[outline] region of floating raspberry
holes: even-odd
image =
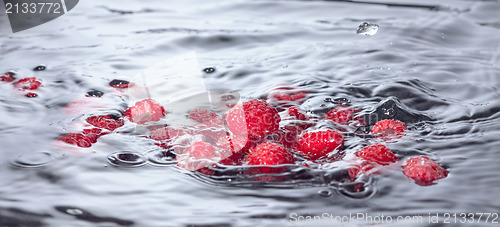
[[[15,80],[16,79],[15,74],[16,73],[10,72],[6,72],[8,73],[4,73],[0,78],[1,81],[7,82],[11,82]]]
[[[344,137],[339,133],[330,129],[325,130],[320,130],[308,131],[302,134],[299,138],[297,146],[297,152],[304,156],[304,157],[313,161],[320,159],[326,158],[328,155],[332,155],[332,152],[340,150],[344,143]]]
[[[222,117],[221,117],[214,112],[208,109],[197,108],[190,111],[187,118],[206,125],[210,127],[222,127],[224,124]]]
[[[330,120],[340,124],[348,124],[349,122],[353,117],[353,116],[357,111],[354,109],[348,106],[338,106],[327,112],[324,116],[323,114],[323,119]]]
[[[297,107],[291,107],[289,108],[288,109],[288,115],[294,117],[295,119],[305,121],[310,119]]]
[[[216,162],[227,157],[231,156],[231,154],[220,152],[215,149],[211,144],[201,141],[197,141],[186,148],[183,154],[177,156],[177,165],[182,168],[191,171],[197,171],[211,176],[215,171],[209,168],[210,167],[216,165]]]
[[[377,137],[378,137],[385,140],[393,138],[397,138],[401,136],[406,129],[406,124],[402,122],[389,119],[385,119],[378,122],[374,125],[371,131],[371,133]]]
[[[231,109],[229,111],[226,115],[226,122],[230,131],[237,135],[248,138],[251,140],[258,140],[277,131],[279,127],[279,123],[281,119],[276,109],[264,101],[256,99],[244,102],[237,105]]]
[[[28,78],[24,78],[14,83],[14,85],[15,87],[20,89],[21,90],[34,90],[41,86],[41,82],[37,80],[38,79],[34,77],[30,77]]]
[[[109,83],[110,86],[116,88],[128,88],[134,85],[133,84],[133,83],[128,82],[130,81],[122,80],[115,79],[110,82]]]
[[[422,155],[408,159],[403,165],[403,174],[409,178],[414,180],[416,184],[423,186],[427,186],[432,185],[434,181],[447,177],[447,171],[443,167],[433,160],[426,156]]]
[[[58,138],[58,140],[65,142],[69,144],[76,145],[79,147],[87,148],[91,146],[94,141],[94,137],[92,136],[88,136],[82,133],[68,133]]]
[[[285,149],[283,146],[273,142],[264,142],[256,146],[245,158],[245,162],[249,165],[265,165],[267,166],[251,167],[248,172],[248,173],[253,175],[257,174],[268,173],[280,173],[284,171],[283,167],[276,167],[276,165],[293,164],[295,160],[291,152]],[[273,178],[260,177],[259,180],[272,180]]]
[[[267,98],[271,103],[275,103],[279,105],[282,105],[287,106],[292,104],[292,102],[301,103],[304,101],[308,92],[298,87],[290,86],[281,86],[276,88],[268,94]]]
[[[234,135],[227,135],[219,138],[215,145],[220,148],[225,150],[230,151],[233,153],[248,153],[250,149],[250,148],[254,146],[254,144],[246,138],[240,136]]]
[[[92,128],[90,129],[83,129],[83,130],[82,134],[85,135],[88,140],[92,143],[96,143],[98,138],[103,135],[107,134],[107,132],[102,132],[102,130],[98,128]]]
[[[162,117],[166,115],[166,111],[160,104],[155,101],[151,99],[146,99],[136,103],[136,104],[125,111],[124,116],[130,119],[130,121],[135,123],[142,124],[149,122],[155,121],[159,121]]]
[[[92,125],[96,127],[106,129],[112,131],[113,131],[117,128],[121,127],[124,125],[124,121],[118,117],[113,115],[101,115],[99,116],[94,116],[86,119],[87,122]]]
[[[397,162],[399,159],[395,156],[393,152],[385,146],[379,143],[375,143],[375,144],[370,145],[363,148],[355,153],[356,155],[357,156],[371,162],[374,162],[381,165],[388,165],[388,164]]]

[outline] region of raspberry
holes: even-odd
[[[222,127],[224,124],[222,117],[221,117],[214,112],[208,109],[197,108],[199,109],[194,109],[190,111],[187,118],[206,125],[210,127]]]
[[[103,135],[107,134],[106,132],[102,132],[102,130],[98,128],[93,128],[89,129],[83,129],[83,130],[82,134],[86,136],[90,143],[96,143],[98,138]]]
[[[34,90],[41,86],[41,82],[37,80],[38,79],[34,77],[30,77],[28,78],[24,78],[14,83],[14,86],[20,89],[21,90]]]
[[[355,153],[355,155],[368,161],[377,163],[378,164],[383,165],[387,165],[391,163],[394,163],[399,160],[390,149],[389,149],[385,146],[379,143],[375,143],[375,144],[370,145],[363,148]]]
[[[403,174],[409,178],[414,180],[416,184],[423,186],[427,186],[432,185],[434,181],[447,177],[447,171],[443,167],[433,160],[426,156],[422,155],[408,159],[403,165]]]
[[[230,151],[233,153],[247,153],[254,144],[243,137],[235,135],[227,135],[219,138],[215,145],[220,148],[225,150]]]
[[[256,146],[245,158],[245,162],[249,165],[265,165],[267,166],[251,167],[248,172],[248,173],[253,175],[263,173],[279,173],[283,172],[283,167],[271,167],[271,166],[287,164],[293,164],[295,160],[291,152],[285,149],[283,146],[273,142],[263,142]]]
[[[358,161],[352,165],[353,166],[347,169],[347,170],[351,180],[355,180],[356,178],[362,174],[367,174],[368,172],[368,176],[369,176],[373,174],[377,174],[377,172],[373,172],[373,169],[378,165],[375,163],[371,163],[365,160],[360,160],[362,161]]]
[[[329,129],[325,130],[320,130],[308,131],[302,134],[299,139],[297,146],[298,152],[306,158],[315,161],[319,159],[325,158],[331,153],[336,150],[340,150],[344,143],[344,137],[339,133],[332,130]]]
[[[128,88],[134,85],[128,81],[115,79],[110,82],[109,83],[110,86],[116,88]]]
[[[310,119],[297,107],[291,107],[289,108],[288,109],[288,115],[294,117],[295,119],[305,121]]]
[[[15,74],[16,73],[8,72],[6,73],[5,73],[0,77],[0,81],[8,82],[12,82],[13,81],[16,79]]]
[[[129,117],[130,121],[135,123],[142,124],[153,121],[159,121],[162,117],[166,115],[166,111],[160,104],[155,101],[151,99],[144,99],[146,100],[138,101],[136,104],[125,111],[124,116]]]
[[[68,133],[58,138],[58,140],[65,142],[69,144],[76,145],[79,147],[87,148],[91,146],[94,141],[94,137],[92,136],[88,136],[82,133]]]
[[[303,122],[293,122],[286,125],[282,126],[276,134],[278,138],[274,139],[284,145],[285,147],[294,149],[295,147],[296,149],[297,142],[297,138],[303,131],[309,127],[313,126],[312,125],[311,123]]]
[[[159,141],[156,145],[166,149],[177,145],[183,145],[183,144],[187,145],[185,139],[186,135],[191,135],[192,133],[190,130],[182,128],[175,128],[171,126],[152,126],[151,128],[150,126],[149,138],[153,139],[154,140]]]
[[[323,114],[323,119],[330,120],[340,124],[348,124],[351,119],[352,119],[354,114],[356,113],[355,109],[352,108],[347,106],[338,106],[327,112],[324,116]]]
[[[231,154],[218,152],[211,144],[201,141],[197,141],[186,148],[183,154],[177,156],[177,165],[182,168],[191,171],[197,171],[211,176],[215,171],[208,167],[215,165],[216,161],[226,158]]]
[[[286,86],[281,86],[276,88],[268,94],[267,99],[272,103],[277,103],[278,105],[282,105],[286,106],[291,104],[293,102],[302,103],[305,99],[308,92],[304,90],[302,90],[298,87],[290,86],[288,86],[284,85]]]
[[[374,125],[371,131],[372,134],[382,139],[387,140],[387,139],[400,137],[402,134],[406,129],[406,124],[402,122],[389,119],[385,119],[378,122]]]
[[[256,99],[241,103],[230,109],[226,116],[226,120],[227,126],[231,132],[237,135],[248,138],[251,140],[256,140],[273,133],[277,131],[279,127],[279,123],[281,119],[276,109],[264,101]]]
[[[114,131],[115,129],[120,127],[124,125],[124,123],[123,119],[121,119],[113,115],[103,115],[99,116],[94,116],[86,119],[87,122],[92,125],[96,127],[106,129],[110,131]]]

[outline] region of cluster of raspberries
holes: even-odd
[[[155,123],[167,116],[167,112],[162,105],[152,99],[138,101],[124,112],[123,117],[111,115],[93,116],[85,120],[94,128],[86,129],[80,133],[69,133],[60,137],[61,141],[81,147],[90,147],[100,136],[110,133],[126,123],[145,125],[148,130],[147,138],[153,140],[157,145],[175,152],[177,166],[188,171],[197,171],[211,176],[220,166],[241,166],[248,167],[245,174],[257,177],[251,178],[260,181],[279,181],[288,170],[287,165],[298,165],[308,167],[313,163],[321,166],[325,164],[342,161],[352,181],[363,175],[379,174],[388,166],[400,166],[407,177],[420,185],[432,185],[435,181],[447,177],[447,171],[438,163],[426,156],[411,157],[403,162],[383,143],[397,140],[404,136],[407,128],[405,123],[390,119],[381,120],[371,127],[370,135],[377,142],[359,149],[352,155],[347,156],[344,147],[344,142],[350,130],[360,127],[368,127],[360,110],[341,103],[321,116],[306,113],[298,107],[306,98],[309,93],[297,87],[281,86],[269,93],[266,100],[256,99],[240,102],[233,106],[222,116],[206,108],[193,108],[186,115],[186,120],[193,123],[185,126],[173,126]],[[125,81],[112,81],[109,85],[122,90],[132,85]],[[88,98],[98,98],[101,96],[91,96]]]

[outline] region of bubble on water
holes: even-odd
[[[170,165],[175,164],[176,155],[170,150],[163,150],[159,149],[157,150],[153,150],[147,153],[147,157],[149,162],[154,165],[161,166],[166,166]]]
[[[202,70],[206,73],[212,73],[216,71],[216,69],[212,67],[208,67]]]
[[[128,81],[124,80],[115,79],[110,82],[109,83],[110,86],[116,88],[127,88],[132,86],[133,84]]]
[[[112,154],[108,156],[108,162],[113,165],[119,167],[139,167],[145,165],[147,160],[143,155],[138,153],[124,151],[126,152],[117,152]]]
[[[331,190],[327,189],[323,189],[319,191],[318,190],[318,195],[322,197],[329,197],[333,194]]]
[[[39,65],[37,66],[32,70],[37,71],[42,71],[46,70],[46,66],[44,65]]]
[[[324,99],[324,102],[332,102],[332,98],[328,97]]]
[[[43,151],[45,152],[38,152],[27,154],[21,155],[11,161],[12,166],[27,168],[33,168],[42,167],[46,166],[51,163],[55,160],[55,156],[48,152]]]
[[[335,104],[342,105],[348,105],[350,102],[351,101],[347,98],[337,98],[333,100],[334,105]]]
[[[384,115],[391,117],[392,117],[396,114],[396,110],[393,108],[384,108],[383,111]]]
[[[371,24],[367,22],[362,22],[364,23],[360,24],[357,30],[357,34],[360,35],[367,35],[371,36],[376,34],[379,28],[379,25],[375,24]]]
[[[230,101],[236,99],[236,97],[232,95],[224,95],[220,97],[221,101]]]
[[[73,209],[66,209],[66,211],[65,212],[71,215],[76,215],[74,216],[78,215],[82,215],[84,212],[82,210],[75,208]]]
[[[97,90],[91,90],[87,92],[86,96],[89,97],[101,97],[105,94],[101,91]]]

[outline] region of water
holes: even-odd
[[[0,226],[190,226],[200,224],[219,226],[332,226],[329,222],[292,223],[291,215],[345,215],[361,213],[390,216],[422,215],[425,224],[405,223],[411,226],[427,225],[427,215],[440,213],[442,222],[444,213],[499,212],[500,167],[497,163],[500,132],[499,74],[500,22],[497,15],[500,9],[499,1],[421,1],[413,3],[392,0],[390,4],[375,2],[320,1],[187,1],[171,3],[160,1],[125,1],[110,2],[83,1],[67,15],[49,23],[25,32],[0,35],[0,72],[15,71],[18,78],[36,76],[45,84],[32,99],[13,92],[11,84],[0,83],[0,172]],[[408,181],[397,167],[381,175],[359,180],[366,187],[364,192],[354,193],[349,189],[357,185],[336,185],[337,172],[294,170],[295,181],[272,184],[249,182],[231,175],[231,169],[219,179],[187,173],[172,165],[172,157],[146,139],[123,133],[104,136],[83,156],[55,150],[51,142],[81,118],[80,114],[104,113],[113,114],[125,110],[124,94],[108,85],[114,79],[127,80],[160,60],[187,53],[195,52],[207,89],[235,89],[245,98],[264,97],[274,87],[284,84],[293,84],[304,87],[310,92],[307,101],[300,106],[310,114],[319,114],[338,103],[348,102],[371,116],[389,116],[407,122],[410,134],[388,146],[401,158],[425,154],[443,164],[450,175],[433,186],[421,187]],[[69,102],[85,96],[89,92],[108,101],[91,108],[92,113],[64,114],[63,109]],[[379,25],[380,29],[374,36],[356,35],[357,27],[364,21]],[[347,144],[349,153],[372,141],[372,138],[352,137]],[[345,226],[363,226],[367,223],[349,223]],[[126,132],[134,126],[126,125],[120,132]]]

